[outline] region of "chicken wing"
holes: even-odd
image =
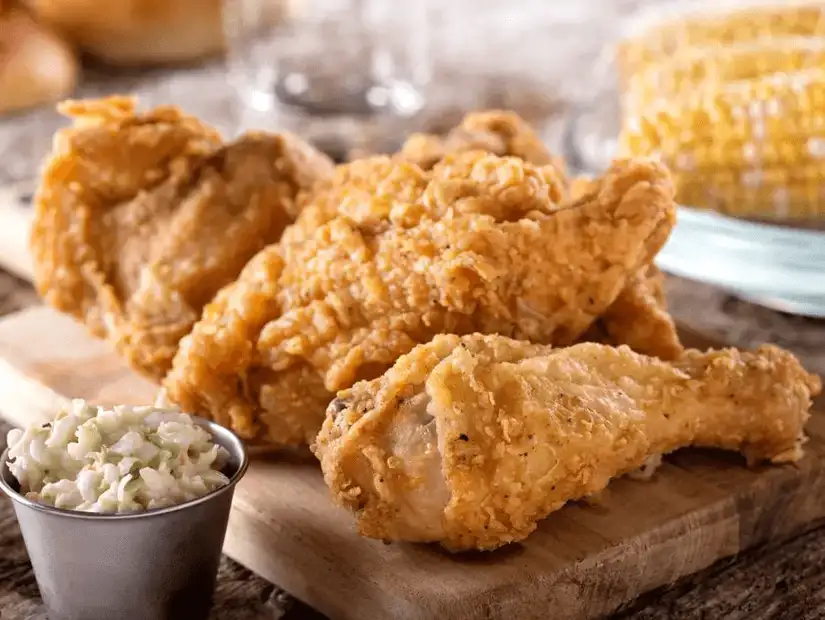
[[[310,442],[320,428],[326,406],[336,391],[381,374],[400,356],[439,333],[497,333],[544,343],[571,344],[611,305],[633,275],[652,260],[674,223],[672,189],[667,170],[645,159],[617,162],[594,194],[564,209],[557,206],[554,168],[538,168],[519,160],[473,152],[439,163],[430,174],[414,165],[382,158],[356,163],[353,170],[372,165],[375,177],[362,176],[342,191],[338,212],[302,241],[283,241],[264,250],[249,263],[237,281],[221,291],[183,342],[165,384],[170,398],[185,409],[229,425],[245,439],[280,444]]]
[[[361,534],[381,539],[440,543],[450,550],[491,549],[525,538],[536,528],[537,522],[569,501],[586,497],[605,488],[611,478],[636,470],[649,458],[687,446],[707,446],[740,451],[752,462],[787,462],[799,459],[812,396],[821,390],[819,378],[807,373],[793,355],[774,346],[763,346],[751,354],[729,349],[704,353],[691,349],[672,364],[634,353],[628,348],[586,343],[560,349],[479,334],[468,336],[441,335],[404,356],[383,376],[339,393],[329,406],[325,422],[313,447],[336,502],[354,511]]]
[[[161,107],[139,115],[131,98],[113,97],[109,99],[63,103],[61,111],[74,119],[74,126],[57,133],[51,158],[46,164],[37,196],[31,241],[36,288],[47,303],[83,321],[95,336],[108,338],[136,369],[158,380],[167,372],[180,338],[189,331],[203,307],[221,287],[235,279],[246,262],[265,245],[278,240],[283,230],[297,215],[296,195],[333,171],[332,161],[290,135],[248,134],[226,145],[215,130],[172,107]]]
[[[664,276],[653,264],[633,276],[614,302],[583,336],[582,340],[615,345],[626,344],[637,352],[667,360],[677,359],[684,349],[681,343],[675,323],[666,310],[666,299],[664,289]]]
[[[674,321],[667,311],[663,275],[653,264],[647,265],[630,279],[626,287],[598,321],[583,335],[582,340],[616,345],[625,344],[640,353],[656,356],[666,360],[676,359],[684,350]],[[588,195],[598,193],[601,180],[588,177],[577,177],[570,183],[570,195],[575,200],[586,199]]]
[[[565,178],[563,160],[552,155],[532,128],[514,112],[492,111],[470,113],[445,137],[429,134],[414,134],[406,141],[397,157],[428,169],[452,154],[475,150],[481,150],[500,155],[514,156],[536,165],[552,164],[558,174],[557,187],[573,200],[585,199],[589,194],[598,193],[600,180],[584,176],[578,176],[569,181]],[[673,359],[683,350],[675,323],[667,312],[663,291],[663,277],[654,267],[650,266],[635,276],[602,318],[583,338],[613,344],[627,344],[640,353]],[[306,224],[317,223],[317,219],[306,218]]]

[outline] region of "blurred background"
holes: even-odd
[[[825,318],[825,2],[788,0],[569,0],[469,0],[404,2],[383,0],[0,0],[0,184],[25,203],[54,131],[67,122],[54,110],[54,102],[70,97],[96,97],[114,93],[138,95],[142,107],[173,103],[216,126],[228,138],[248,129],[295,131],[341,161],[365,153],[394,151],[411,131],[445,132],[467,111],[489,108],[512,108],[530,122],[576,174],[598,174],[615,156],[640,155],[659,157],[673,170],[681,210],[679,226],[658,261],[665,271],[725,289],[757,304],[804,316]]]
[[[436,130],[451,126],[466,110],[493,107],[512,108],[539,125],[570,101],[589,99],[594,82],[592,66],[606,44],[618,34],[618,20],[644,3],[640,0],[582,0],[571,2],[473,0],[404,2],[380,0],[15,0],[0,0],[6,16],[0,24],[0,93],[21,92],[7,102],[0,94],[0,149],[7,154],[11,144],[19,163],[3,167],[1,181],[30,175],[32,159],[39,159],[48,148],[51,134],[63,121],[53,110],[53,100],[118,93],[139,95],[143,107],[172,102],[216,125],[228,136],[250,127],[265,129],[288,127],[345,155],[350,148],[395,148],[408,130]]]

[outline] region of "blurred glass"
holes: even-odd
[[[598,78],[591,69],[616,23],[616,8],[603,0],[578,0],[570,3],[550,2],[543,0],[454,0],[450,2],[423,0],[429,5],[427,26],[431,56],[431,77],[427,93],[427,106],[419,118],[421,131],[440,133],[454,126],[467,111],[483,109],[505,109],[515,111],[533,126],[555,148],[561,118],[570,107],[591,99],[594,89],[599,89]]]
[[[355,149],[379,151],[397,147],[386,142],[398,140],[425,105],[425,87],[430,75],[426,2],[388,2],[384,0],[224,0],[224,20],[227,39],[230,79],[239,92],[240,111],[239,119],[243,128],[293,131],[330,153],[342,155]]]

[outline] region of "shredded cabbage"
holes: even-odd
[[[188,415],[170,407],[138,406],[117,406],[111,409],[88,405],[84,400],[76,399],[58,413],[53,421],[44,425],[34,425],[24,430],[14,429],[7,434],[9,467],[27,498],[59,508],[99,513],[119,513],[140,511],[174,505],[200,497],[227,484],[229,480],[221,471],[229,456],[226,450],[212,441],[211,435]]]

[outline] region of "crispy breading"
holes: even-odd
[[[338,166],[330,178],[317,184],[312,190],[301,195],[302,203],[301,214],[294,224],[284,231],[283,238],[284,242],[295,242],[311,238],[317,229],[337,217],[363,217],[384,218],[393,203],[414,202],[421,194],[435,174],[437,179],[457,178],[470,175],[478,160],[485,157],[486,151],[464,151],[443,155],[434,170],[425,171],[416,164],[384,156],[374,156]],[[564,180],[553,165],[546,165],[532,168],[546,185],[549,202],[542,207],[549,208],[560,205],[565,196]],[[371,215],[366,210],[374,211]]]
[[[658,357],[664,360],[672,360],[678,358],[684,350],[672,318],[666,311],[666,303],[664,299],[663,276],[652,264],[647,270],[636,274],[628,285],[600,319],[609,337],[607,344],[626,344],[637,352]]]
[[[664,286],[664,276],[653,264],[633,276],[614,302],[583,336],[581,340],[615,345],[626,344],[639,353],[658,357],[664,360],[672,360],[678,358],[684,350],[673,318],[668,314]]]
[[[589,176],[578,176],[569,181],[565,177],[563,160],[552,155],[532,128],[515,113],[493,110],[467,114],[462,122],[444,137],[431,134],[412,134],[395,157],[418,164],[421,168],[430,168],[438,162],[458,153],[474,150],[482,150],[499,155],[515,156],[535,165],[552,165],[557,174],[557,187],[572,200],[586,199],[589,194],[598,193],[600,179]],[[672,359],[680,354],[683,348],[674,322],[666,310],[662,276],[657,269],[655,277],[641,273],[630,281],[627,288],[617,299],[615,307],[610,308],[602,319],[585,335],[585,339],[614,344],[627,344],[640,353],[659,356],[665,359]],[[306,221],[318,222],[317,217]]]
[[[500,155],[516,156],[530,163],[540,165],[554,190],[553,200],[558,205],[564,204],[564,195],[575,201],[599,192],[600,179],[587,176],[577,176],[569,184],[563,173],[564,165],[559,165],[529,126],[514,113],[492,111],[470,114],[444,138],[428,134],[413,134],[393,159],[416,164],[417,168],[398,165],[389,159],[374,158],[355,161],[339,168],[333,177],[316,189],[297,224],[287,229],[283,239],[295,241],[311,236],[315,229],[332,219],[344,201],[362,200],[370,191],[390,200],[404,192],[403,181],[418,174],[418,168],[447,167],[475,161],[471,151],[480,150]],[[608,309],[605,314],[584,336],[585,340],[615,344],[627,344],[639,352],[672,360],[683,350],[675,324],[666,309],[662,274],[653,266],[645,266],[646,270],[632,279],[616,301],[616,307]],[[380,185],[373,182],[376,176],[384,180]],[[418,185],[412,184],[407,187],[415,192]]]
[[[741,451],[751,463],[796,461],[800,456],[812,397],[821,391],[820,379],[806,372],[794,356],[774,346],[764,346],[751,353],[729,349],[705,352],[689,351],[672,363],[634,353],[628,348],[587,343],[561,349],[477,334],[468,336],[441,335],[400,358],[384,376],[341,392],[328,408],[326,420],[313,446],[335,501],[353,512],[361,534],[385,540],[439,542],[450,550],[491,549],[526,538],[543,518],[569,501],[585,498],[604,489],[611,478],[634,471],[650,459],[688,445]]]
[[[427,182],[422,172],[432,170],[438,163],[440,168],[455,170],[455,166],[474,162],[477,157],[472,152],[490,153],[502,157],[511,155],[540,168],[552,187],[554,203],[559,204],[567,192],[564,159],[552,155],[532,128],[515,113],[500,110],[467,113],[460,124],[444,135],[417,133],[408,137],[400,151],[390,158],[378,157],[364,157],[339,166],[334,176],[300,197],[304,212],[298,224],[285,231],[285,240],[294,241],[311,236],[315,229],[334,218],[343,202],[360,201],[365,204],[369,202],[367,194],[372,193],[394,200],[406,199],[405,188],[417,191],[416,183],[410,184],[410,178],[420,177],[422,184]],[[382,184],[376,183],[376,178],[382,178]]]
[[[252,260],[237,280],[219,293],[182,344],[165,384],[171,399],[185,409],[230,426],[245,439],[280,444],[309,442],[318,430],[331,395],[357,381],[378,376],[400,356],[439,333],[488,332],[561,345],[573,343],[615,300],[633,274],[652,261],[675,221],[672,188],[667,170],[646,159],[616,162],[594,194],[571,206],[558,208],[555,175],[517,159],[470,152],[438,164],[430,174],[411,164],[380,158],[355,163],[350,171],[373,168],[374,175],[351,172],[358,180],[340,188],[339,208],[331,219],[322,221],[308,237],[269,246]],[[295,226],[303,228],[304,210]]]
[[[512,156],[517,157],[537,166],[553,165],[563,179],[566,170],[563,158],[551,154],[544,143],[526,121],[514,112],[502,110],[488,110],[468,113],[459,125],[452,129],[444,136],[434,134],[416,133],[408,137],[396,157],[401,160],[413,163],[426,170],[430,169],[447,155],[469,151],[480,150],[500,156]]]
[[[656,356],[666,360],[672,360],[679,356],[683,349],[675,323],[667,310],[664,276],[654,264],[644,268],[632,278],[617,299],[583,336],[583,340],[615,345],[626,344],[639,353]],[[570,195],[573,200],[585,199],[589,194],[598,193],[600,180],[589,177],[575,177],[570,186]]]
[[[585,175],[579,175],[570,180],[569,185],[569,190],[570,196],[574,201],[592,192],[594,188],[594,184],[596,181],[593,177]]]
[[[333,171],[332,161],[291,135],[248,134],[226,145],[215,130],[169,105],[138,114],[131,98],[113,97],[105,99],[64,103],[59,110],[74,119],[73,126],[58,132],[40,184],[31,239],[36,288],[47,303],[85,323],[94,336],[108,338],[136,369],[159,380],[168,369],[180,338],[189,331],[204,306],[222,286],[234,280],[247,261],[264,246],[279,239],[281,232],[297,215],[296,195]]]

